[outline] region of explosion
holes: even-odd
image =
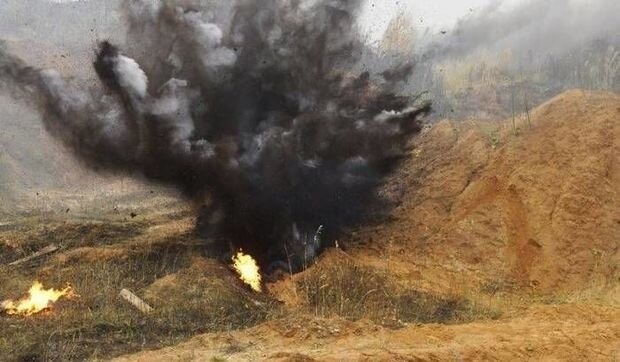
[[[239,277],[243,282],[251,287],[254,291],[259,292],[261,291],[261,276],[259,268],[257,262],[250,255],[244,254],[241,250],[232,257],[233,265],[234,270],[238,273]]]
[[[28,292],[28,297],[22,299],[17,301],[9,300],[2,301],[0,304],[0,311],[10,315],[16,315],[29,316],[41,312],[50,308],[57,301],[62,297],[72,298],[75,295],[72,288],[69,286],[61,290],[52,289],[44,289],[42,283],[35,281]]]
[[[314,231],[323,224],[325,239],[331,239],[344,227],[360,222],[369,213],[379,209],[382,202],[373,190],[399,159],[407,155],[407,139],[421,128],[417,119],[431,108],[429,104],[399,92],[413,67],[408,63],[373,73],[365,65],[374,54],[361,39],[356,22],[361,0],[239,0],[230,2],[129,0],[122,9],[128,28],[126,44],[116,45],[103,41],[97,50],[94,69],[102,85],[89,88],[61,77],[57,71],[33,69],[0,47],[0,82],[29,93],[24,99],[37,99],[47,130],[97,170],[119,171],[176,186],[200,207],[197,225],[202,235],[220,245],[232,245],[232,250],[242,249],[256,257],[261,267],[286,260],[295,272],[323,247],[311,241]]]

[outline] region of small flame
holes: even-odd
[[[62,297],[70,298],[74,296],[73,289],[69,286],[61,290],[51,289],[44,289],[42,284],[36,280],[28,291],[29,296],[16,302],[12,300],[5,300],[0,303],[0,311],[10,315],[18,315],[29,316],[38,313],[51,307],[52,304]]]
[[[240,279],[245,283],[251,287],[254,291],[261,292],[261,276],[257,262],[251,256],[239,251],[232,258],[233,263],[233,267],[239,275]]]

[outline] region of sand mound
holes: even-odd
[[[359,246],[365,243],[375,248],[357,247],[354,253],[365,255],[380,267],[384,256],[391,259],[390,269],[415,278],[419,283],[443,290],[456,282],[474,282],[487,289],[528,288],[543,292],[584,289],[599,284],[617,283],[620,276],[619,256],[620,212],[620,96],[615,94],[573,90],[558,96],[532,111],[529,124],[523,115],[512,127],[512,119],[501,123],[453,122],[442,121],[416,140],[413,156],[388,183],[383,192],[400,204],[392,213],[392,222],[359,232],[349,240]]]

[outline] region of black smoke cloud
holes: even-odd
[[[123,10],[128,22],[127,49],[122,50],[107,42],[100,43],[93,66],[104,86],[87,89],[62,78],[57,72],[30,68],[4,50],[0,50],[0,78],[6,85],[19,87],[28,99],[39,100],[47,129],[90,165],[100,169],[142,174],[150,179],[175,185],[191,198],[204,205],[198,218],[200,230],[210,239],[224,240],[253,254],[264,264],[276,260],[292,260],[296,269],[317,250],[315,231],[322,225],[325,235],[333,236],[343,227],[359,221],[377,201],[373,188],[405,153],[408,137],[419,130],[418,116],[429,111],[429,104],[418,104],[415,97],[397,95],[398,80],[355,70],[365,46],[357,36],[355,18],[361,1],[335,0],[265,0],[228,2],[178,1],[126,1]]]

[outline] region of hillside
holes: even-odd
[[[516,123],[518,136],[513,135],[511,119],[501,123],[467,122],[461,123],[441,122],[417,140],[413,158],[388,183],[384,192],[400,204],[392,214],[392,220],[389,224],[361,232],[351,239],[355,243],[373,239],[373,247],[380,245],[380,252],[359,251],[372,257],[386,254],[407,264],[403,269],[434,285],[456,282],[476,286],[486,283],[523,288],[542,293],[580,290],[599,283],[617,282],[619,277],[620,193],[620,97],[614,94],[586,92],[574,90],[553,98],[533,111],[529,126],[524,114]]]
[[[0,220],[0,299],[16,297],[36,280],[57,287],[69,282],[80,296],[72,300],[64,300],[38,316],[14,318],[0,314],[0,355],[13,360],[94,360],[139,361],[272,360],[276,361],[349,360],[612,360],[620,358],[620,218],[620,144],[620,95],[572,90],[556,97],[525,115],[499,122],[442,121],[425,130],[412,141],[411,154],[379,190],[393,204],[387,215],[366,226],[345,232],[339,240],[327,240],[327,249],[303,273],[265,276],[265,291],[257,294],[242,284],[224,259],[211,252],[195,229],[195,210],[177,195],[135,183],[100,185],[71,197],[71,213],[62,209],[48,214]],[[118,297],[121,288],[129,288],[155,309],[146,316]],[[60,246],[59,251],[11,268],[7,264],[52,244]],[[48,193],[50,202],[66,199],[67,193]]]
[[[68,200],[84,193],[109,193],[120,180],[114,177],[102,177],[80,165],[61,144],[49,136],[45,130],[39,116],[22,102],[11,97],[4,92],[0,92],[0,107],[2,111],[0,122],[3,127],[0,137],[0,213],[30,212],[34,210],[43,211],[52,209],[63,210],[74,205]]]
[[[620,95],[573,90],[556,97],[532,111],[529,123],[525,114],[512,127],[512,120],[496,123],[442,121],[415,140],[411,157],[381,191],[397,204],[386,223],[353,231],[337,243],[346,248],[326,250],[315,265],[291,278],[269,285],[270,292],[293,310],[309,306],[315,317],[285,316],[249,330],[203,335],[175,347],[121,358],[117,361],[203,360],[216,357],[225,360],[265,359],[287,361],[338,360],[349,358],[364,360],[407,360],[498,359],[607,360],[619,357],[620,323],[620,201],[620,144]],[[351,263],[362,268],[372,268],[405,291],[411,288],[434,295],[465,297],[489,308],[501,310],[501,316],[479,316],[483,320],[454,325],[403,323],[396,330],[367,320],[347,321],[353,314],[345,305],[360,309],[371,319],[375,307],[392,297],[387,294],[377,300],[369,296],[380,287],[367,278],[367,294],[357,301],[349,289],[357,285],[345,270]],[[323,283],[318,292],[321,300],[303,298],[304,288],[307,296],[309,280],[317,279]],[[330,310],[325,306],[334,292],[341,306]],[[420,307],[410,301],[409,308]]]

